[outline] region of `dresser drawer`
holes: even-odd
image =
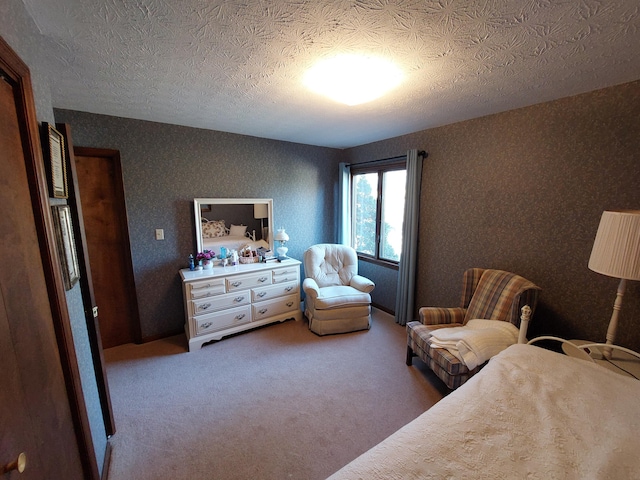
[[[268,317],[277,315],[298,309],[300,304],[299,295],[294,294],[289,296],[274,298],[276,299],[266,300],[252,305],[253,311],[253,321],[258,321]]]
[[[226,286],[229,293],[235,290],[243,290],[265,285],[269,285],[272,283],[271,274],[269,271],[259,273],[243,275],[237,275],[227,278],[227,282]]]
[[[197,316],[215,311],[251,303],[251,290],[244,290],[242,291],[237,291],[226,294],[218,295],[214,297],[206,298],[192,301],[193,311],[193,315]]]
[[[251,318],[251,306],[247,305],[194,318],[196,329],[196,335],[201,335],[227,329],[250,322]]]
[[[291,267],[287,267],[273,270],[273,283],[283,283],[288,282],[295,281],[299,282],[299,266],[292,266]]]
[[[282,296],[299,293],[299,282],[291,282],[283,283],[252,289],[251,293],[252,295],[252,302],[259,302]]]
[[[195,282],[188,284],[188,295],[191,300],[195,300],[225,293],[225,282],[223,278],[218,279],[212,279],[203,281]]]

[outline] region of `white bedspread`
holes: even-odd
[[[640,381],[614,373],[598,365],[533,346],[517,344],[510,347],[496,356],[477,374],[422,415],[334,474],[330,479],[481,479],[640,479]]]
[[[509,346],[517,343],[519,331],[511,322],[481,319],[470,319],[464,327],[441,328],[433,331],[431,338],[431,345],[437,347],[446,349],[455,356],[471,370],[482,364]]]

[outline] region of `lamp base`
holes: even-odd
[[[626,279],[621,279],[618,287],[614,304],[612,314],[606,335],[606,344],[615,344],[618,323],[619,313],[622,306],[622,302],[626,287]],[[602,352],[604,357],[609,360],[611,359],[611,349],[606,347],[605,346]]]
[[[278,259],[280,260],[288,258],[287,256],[288,248],[284,246],[283,246],[276,248],[276,250],[278,254]]]

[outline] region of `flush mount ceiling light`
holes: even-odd
[[[351,54],[344,54],[329,59],[323,60],[307,71],[303,80],[304,84],[311,90],[341,103],[352,106],[368,102],[380,97],[400,84],[403,77],[402,71],[390,61],[380,58]]]

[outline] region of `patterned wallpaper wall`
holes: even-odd
[[[550,333],[593,340],[604,340],[619,280],[592,272],[586,267],[602,210],[624,208],[640,209],[640,81],[468,121],[423,131],[347,150],[347,161],[355,162],[398,155],[411,148],[424,149],[430,154],[425,161],[422,180],[418,276],[416,306],[457,306],[459,301],[462,273],[468,267],[499,268],[519,273],[542,287],[541,302],[531,325],[532,333]],[[640,282],[628,282],[618,329],[620,343],[635,349],[640,349]]]
[[[194,248],[191,199],[202,196],[274,197],[275,224],[285,226],[291,235],[290,254],[300,259],[307,245],[335,239],[336,164],[340,160],[355,162],[401,155],[411,148],[425,149],[429,154],[423,170],[418,276],[416,306],[458,304],[463,270],[472,266],[513,270],[542,286],[541,303],[531,327],[533,333],[552,333],[572,337],[603,339],[611,311],[618,281],[592,272],[586,266],[602,210],[616,208],[640,208],[640,170],[637,165],[640,148],[640,81],[590,93],[411,134],[342,151],[182,127],[56,109],[56,121],[71,123],[75,145],[120,149],[122,157],[135,272],[144,338],[180,331],[184,319],[177,271]],[[630,325],[640,323],[640,284],[629,282],[620,323],[620,342],[640,349],[640,333]],[[378,283],[372,300],[389,311],[395,307],[395,271],[361,262],[361,272]],[[167,240],[159,242],[153,238],[154,228],[164,228]]]
[[[301,259],[304,249],[314,243],[335,241],[334,211],[337,194],[337,167],[339,150],[270,140],[206,130],[64,110],[55,110],[56,121],[70,124],[74,146],[117,149],[121,155],[135,279],[143,338],[162,336],[182,331],[184,322],[183,302],[178,270],[187,267],[188,254],[195,251],[193,199],[200,197],[272,198],[274,205],[274,227],[285,227],[290,237],[288,244],[290,256]],[[154,240],[155,228],[164,228],[165,241]]]

